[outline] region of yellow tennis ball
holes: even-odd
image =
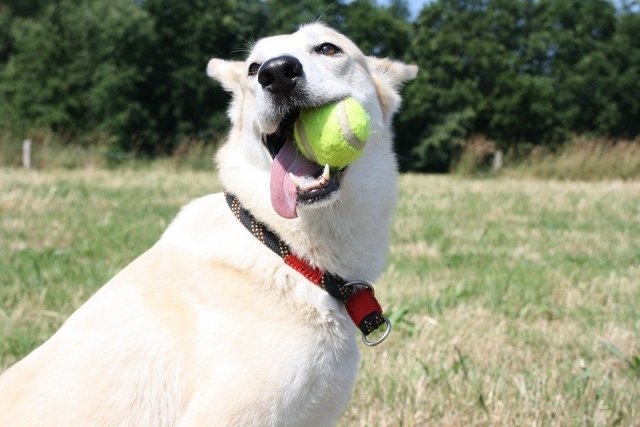
[[[371,132],[370,119],[368,113],[358,101],[351,97],[343,100],[320,107],[302,110],[294,126],[294,139],[299,150],[306,158],[321,165],[327,164],[332,167],[342,168],[359,158]]]

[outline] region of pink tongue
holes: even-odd
[[[314,174],[319,170],[319,166],[300,155],[291,141],[287,141],[274,159],[272,167],[270,185],[272,206],[279,215],[285,218],[293,218],[297,217],[296,207],[297,201],[297,188],[290,178],[289,173],[301,177]]]

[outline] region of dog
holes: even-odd
[[[400,103],[399,86],[416,75],[417,67],[399,62],[365,56],[350,39],[320,23],[307,24],[292,34],[264,38],[255,43],[246,61],[210,60],[206,72],[233,96],[227,113],[232,125],[227,139],[216,155],[220,179],[226,192],[202,197],[184,206],[156,244],[120,272],[80,307],[51,338],[0,376],[0,424],[13,427],[41,425],[58,426],[140,425],[159,426],[334,426],[349,400],[359,359],[354,320],[346,301],[329,292],[325,279],[344,278],[339,284],[356,281],[351,292],[370,291],[368,283],[376,280],[384,268],[396,195],[397,168],[392,145],[391,120]],[[319,181],[322,167],[302,158],[292,146],[291,127],[301,109],[323,105],[348,97],[356,98],[370,115],[372,131],[359,159]]]

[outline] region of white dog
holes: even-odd
[[[335,424],[348,401],[358,362],[354,322],[360,322],[362,307],[376,306],[365,286],[343,286],[345,281],[373,281],[382,273],[389,241],[389,227],[396,196],[396,168],[389,127],[400,100],[396,87],[416,75],[416,67],[384,59],[367,58],[348,38],[322,25],[312,23],[293,34],[260,39],[244,63],[211,59],[206,72],[234,96],[228,113],[233,126],[217,157],[221,180],[228,193],[205,196],[184,207],[159,241],[111,280],[71,316],[55,335],[0,377],[0,425],[13,426],[169,426],[323,426]],[[300,108],[321,105],[350,96],[359,100],[370,114],[373,130],[361,157],[342,171],[331,171],[327,180],[319,178],[323,168],[300,157],[292,148],[290,128]],[[348,310],[352,295],[369,295]]]

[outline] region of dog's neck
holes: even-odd
[[[247,158],[241,146],[230,144],[223,146],[218,154],[218,163],[221,180],[226,189],[236,195],[245,208],[276,233],[300,256],[310,261],[315,267],[338,274],[346,279],[357,279],[375,281],[383,271],[389,244],[390,225],[396,197],[396,176],[395,161],[390,145],[383,142],[383,135],[379,135],[368,144],[377,144],[376,153],[365,154],[361,160],[349,166],[341,186],[339,198],[329,206],[316,206],[299,209],[297,218],[291,219],[281,218],[272,208],[269,194],[269,172],[261,165],[247,168]]]
[[[280,237],[254,217],[250,212],[245,209],[237,198],[232,194],[225,192],[225,198],[230,209],[234,215],[252,235],[277,255],[281,257],[284,263],[295,270],[312,283],[320,287],[337,300],[344,304],[349,316],[362,333],[365,344],[372,346],[378,344],[384,340],[391,330],[391,323],[382,315],[382,309],[375,296],[372,286],[369,282],[360,280],[352,281],[347,281],[341,277],[313,267],[307,261],[296,256],[291,249]],[[382,337],[375,341],[367,340],[368,335],[386,322],[387,328]]]

